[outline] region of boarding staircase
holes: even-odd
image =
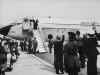
[[[40,54],[42,52],[47,52],[45,48],[44,42],[43,41],[41,37],[41,35],[39,29],[37,30],[33,30],[34,35],[36,38],[38,42],[38,48],[37,48]]]

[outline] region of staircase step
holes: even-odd
[[[40,35],[39,31],[35,31],[37,30],[33,31],[35,36],[36,37],[38,42],[38,46],[39,52],[47,52],[44,47],[43,42]]]

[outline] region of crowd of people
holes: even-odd
[[[13,67],[13,65],[17,60],[20,54],[19,50],[20,52],[20,49],[23,53],[23,51],[28,53],[31,54],[29,53],[36,54],[37,50],[36,51],[38,44],[38,43],[35,37],[34,38],[33,40],[30,39],[28,40],[21,41],[20,39],[18,43],[18,41],[14,39],[10,39],[3,37],[4,38],[0,38],[0,75],[5,75],[5,71],[6,72],[10,71],[8,72],[12,71]]]
[[[10,38],[6,36],[1,37],[0,40],[0,75],[5,75],[6,70],[7,72],[12,70],[13,68],[13,64],[17,61],[19,54],[20,56],[19,50],[21,50],[23,52],[27,52],[29,54],[35,54],[40,51],[37,50],[38,44],[38,42],[35,36],[33,39],[33,30],[37,30],[38,28],[38,21],[39,23],[38,19],[33,19],[35,18],[32,19],[24,18],[23,25],[23,27],[25,27],[26,24],[26,29],[24,28],[22,28],[23,30],[23,34],[26,34],[27,32],[28,37],[27,37],[22,40],[18,40]],[[31,27],[32,29],[31,31],[30,29]],[[29,25],[29,28],[28,27]]]
[[[38,42],[35,36],[33,40],[31,39],[25,40],[20,42],[20,44],[21,50],[30,54],[36,54],[38,52],[37,48],[38,46]]]
[[[48,42],[49,52],[51,53],[54,48],[54,65],[56,72],[56,74],[64,74],[64,70],[70,75],[78,75],[78,72],[82,71],[79,69],[84,68],[86,67],[86,63],[87,63],[87,75],[97,75],[97,56],[99,53],[96,47],[98,46],[97,41],[100,40],[100,37],[97,37],[98,32],[97,34],[95,31],[95,34],[84,34],[83,37],[80,37],[80,31],[75,31],[77,32],[68,32],[68,37],[69,37],[67,41],[64,40],[65,38],[63,33],[62,36],[57,35],[56,38],[56,40],[53,40],[53,36],[51,34],[49,35],[48,36],[49,41]]]
[[[11,71],[13,68],[13,64],[17,61],[19,54],[20,56],[18,49],[18,42],[17,41],[13,39],[13,40],[5,38],[5,37],[1,38],[0,39],[0,75],[5,75],[6,70],[7,71]],[[9,54],[11,56],[10,59],[8,58]]]
[[[23,40],[23,41],[22,40],[20,45],[22,50],[22,51],[25,51],[28,52],[30,55],[32,53],[35,54],[37,51],[36,51],[37,50],[38,42],[35,36],[34,36],[34,32],[33,32],[34,30],[38,30],[38,23],[39,23],[39,20],[38,19],[32,18],[31,20],[30,18],[24,18],[24,20],[23,20],[23,26],[22,26],[23,27],[22,30],[23,30],[23,34],[27,35],[26,39]],[[27,27],[25,28],[25,27]],[[33,37],[34,37],[34,38]],[[32,38],[33,38],[33,39]]]

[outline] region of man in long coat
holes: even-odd
[[[64,62],[65,70],[68,74],[69,75],[78,75],[78,73],[80,70],[80,65],[79,60],[77,46],[76,48],[77,44],[75,35],[76,34],[72,32],[68,32],[69,40],[68,41],[64,46]]]
[[[33,53],[35,54],[38,46],[38,42],[36,38],[36,36],[33,41],[33,49],[34,49]]]
[[[97,58],[98,52],[96,47],[97,45],[97,40],[93,35],[91,36],[90,34],[88,39],[85,40],[87,41],[84,41],[84,44],[87,49],[87,53],[86,51],[88,60],[87,65],[87,74],[90,75],[97,75]]]
[[[63,34],[62,39],[58,36],[56,37],[56,41],[54,41],[54,65],[56,70],[56,74],[60,74],[59,73],[60,70],[62,74],[64,73],[63,70],[63,44],[64,40],[64,36]]]
[[[80,58],[80,64],[81,68],[85,68],[85,51],[83,47],[83,40],[80,36],[80,31],[76,31],[76,38],[77,44],[77,48],[79,52]]]

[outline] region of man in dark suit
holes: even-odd
[[[88,60],[87,65],[87,74],[90,75],[97,75],[97,55],[100,53],[98,52],[96,46],[97,48],[97,40],[95,36],[94,35],[90,35],[89,33],[88,37],[90,38],[87,38],[85,42],[84,43],[84,44],[87,49],[86,53],[87,55]]]
[[[62,40],[61,37],[57,36],[55,41],[54,42],[54,65],[56,70],[56,74],[60,74],[59,73],[60,70],[62,74],[64,73],[63,70],[63,46],[64,38],[64,34],[62,37]]]
[[[85,68],[85,51],[83,47],[83,40],[80,36],[80,31],[76,31],[76,40],[78,44],[77,43],[77,48],[79,52],[80,58],[80,64],[81,68]]]
[[[34,24],[34,30],[37,30],[39,21],[37,18]]]
[[[36,51],[38,46],[38,42],[35,36],[33,41],[33,45],[34,51],[33,52],[35,55],[37,51]]]

